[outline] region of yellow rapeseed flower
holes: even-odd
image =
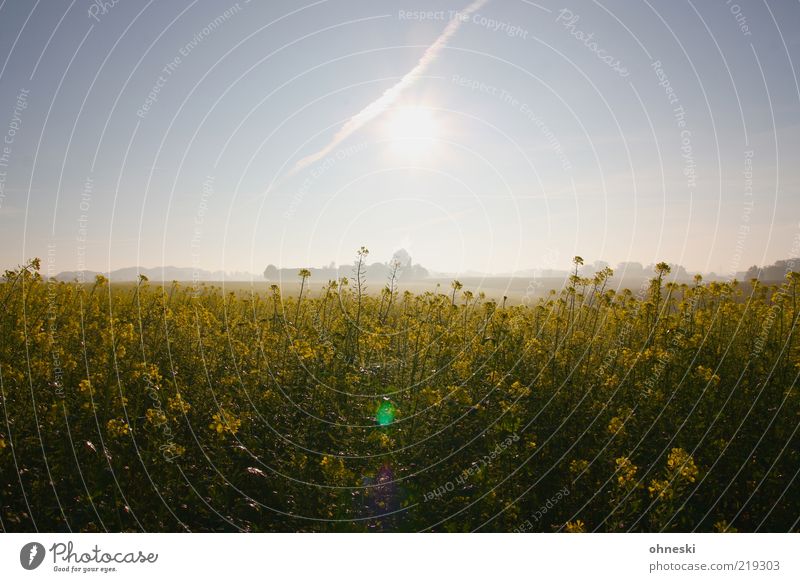
[[[667,500],[672,498],[673,491],[668,480],[653,479],[648,489],[649,493],[652,498],[657,498],[661,500]]]
[[[715,522],[714,527],[715,531],[719,533],[736,533],[739,531],[730,525],[727,520],[723,520]]]
[[[185,414],[191,409],[191,405],[184,400],[179,392],[174,398],[168,398],[168,407],[171,411]]]
[[[215,431],[218,435],[222,436],[226,432],[227,432],[234,436],[238,431],[242,422],[231,413],[223,409],[219,412],[212,415],[212,423],[209,424],[209,428]]]
[[[690,482],[694,482],[699,472],[697,467],[694,462],[693,458],[682,448],[673,448],[670,453],[667,460],[667,467],[673,472],[677,471],[678,475],[682,478]]]
[[[617,475],[617,482],[620,487],[625,487],[634,482],[638,467],[631,462],[629,458],[625,457],[620,457],[616,459]]]
[[[582,520],[579,519],[574,521],[570,521],[566,523],[565,528],[568,533],[586,533],[585,524]]]
[[[146,412],[146,421],[151,424],[157,425],[161,425],[165,424],[167,419],[165,414],[162,410],[150,408]]]
[[[569,468],[571,474],[575,475],[579,474],[583,472],[588,468],[589,464],[589,460],[576,460],[571,460]]]
[[[291,350],[298,358],[302,360],[306,360],[310,359],[314,357],[314,352],[309,342],[305,340],[294,340],[291,345]]]
[[[128,424],[121,419],[115,418],[109,420],[106,425],[107,430],[110,436],[115,437],[122,437],[128,435],[130,432],[130,428]]]
[[[616,416],[611,419],[608,425],[608,432],[613,435],[619,433],[620,435],[624,434],[624,420],[621,418]]]

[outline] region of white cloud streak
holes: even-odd
[[[489,0],[475,0],[448,23],[444,30],[434,42],[426,50],[416,65],[393,86],[387,90],[377,99],[348,120],[337,132],[329,143],[323,148],[315,153],[303,158],[297,162],[291,171],[290,175],[297,172],[330,154],[339,144],[366,124],[384,112],[396,102],[403,92],[413,85],[424,73],[445,47],[450,39],[459,29],[469,16],[486,4]]]

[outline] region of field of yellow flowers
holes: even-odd
[[[783,284],[673,284],[663,263],[641,289],[615,290],[610,269],[582,278],[576,256],[574,274],[566,287],[533,305],[509,305],[466,290],[456,281],[448,292],[398,293],[392,280],[383,290],[367,290],[360,271],[311,293],[305,285],[309,272],[300,271],[301,292],[288,298],[274,285],[252,295],[178,284],[110,285],[102,276],[87,284],[44,281],[37,260],[6,274],[0,286],[0,527],[5,531],[615,531],[798,531],[800,512],[800,406],[797,383],[800,361],[797,337],[799,273],[788,273]]]

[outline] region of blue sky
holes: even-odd
[[[294,266],[349,262],[360,245],[369,246],[372,260],[386,261],[397,248],[407,248],[416,261],[435,270],[501,272],[534,267],[565,267],[576,253],[591,261],[679,262],[690,269],[726,273],[790,256],[800,229],[800,96],[796,68],[800,60],[800,5],[796,2],[574,2],[563,4],[491,0],[467,18],[426,69],[386,110],[342,141],[329,155],[293,174],[296,163],[325,147],[343,124],[381,96],[411,70],[466,2],[321,1],[108,3],[5,0],[0,7],[0,133],[11,140],[0,174],[0,264],[11,266],[33,256],[51,256],[55,271],[163,264],[259,272],[268,264]]]

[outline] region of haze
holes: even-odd
[[[799,226],[800,91],[792,67],[799,59],[798,3],[652,2],[575,2],[567,7],[519,0],[480,2],[456,25],[453,14],[472,5],[461,0],[406,3],[372,0],[256,3],[242,0],[230,4],[206,1],[157,3],[7,2],[0,4],[0,50],[8,57],[0,67],[0,131],[5,139],[0,166],[0,265],[11,266],[34,256],[51,257],[53,272],[164,265],[261,273],[267,264],[290,267],[351,263],[356,249],[365,244],[375,261],[386,261],[401,247],[427,268],[442,272],[510,272],[534,268],[568,268],[572,255],[612,263],[669,261],[697,271],[735,272],[796,255]]]

